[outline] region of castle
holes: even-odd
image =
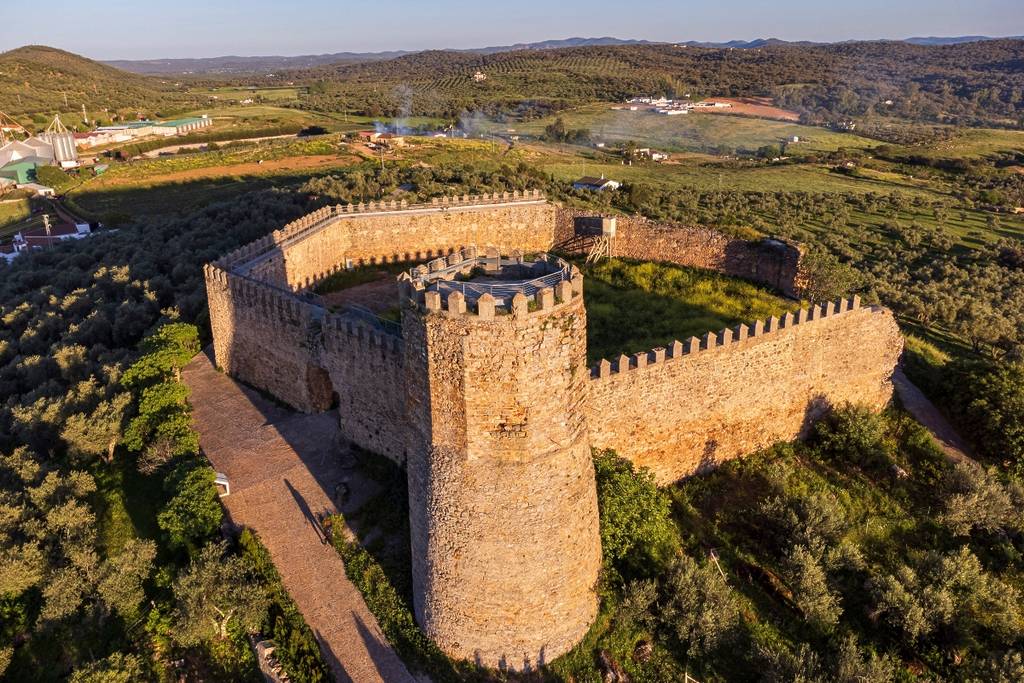
[[[230,374],[308,413],[337,407],[341,434],[356,444],[406,466],[409,492],[415,616],[426,633],[449,655],[496,667],[526,670],[548,662],[581,641],[596,613],[600,547],[592,448],[609,448],[650,469],[663,484],[778,441],[796,438],[831,404],[855,402],[882,408],[892,397],[891,377],[903,344],[892,314],[881,307],[862,307],[857,296],[679,341],[668,346],[587,366],[583,275],[575,266],[544,252],[584,250],[595,238],[594,219],[549,202],[537,192],[436,199],[419,205],[391,202],[326,207],[227,255],[205,268],[216,364]],[[800,275],[800,249],[775,240],[744,241],[711,230],[662,226],[637,219],[619,219],[614,238],[616,255],[710,268],[763,283],[793,295]],[[311,289],[337,271],[362,264],[410,263],[398,281],[401,323],[383,320],[357,309],[331,310]]]

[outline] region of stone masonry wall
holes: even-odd
[[[550,661],[572,648],[583,637],[596,613],[600,548],[595,481],[586,426],[586,316],[582,299],[582,277],[575,292],[566,280],[557,303],[550,288],[538,296],[539,310],[530,312],[524,297],[510,314],[494,314],[493,299],[487,312],[468,311],[460,293],[449,295],[446,309],[406,314],[403,321],[407,352],[408,411],[412,437],[408,464],[415,612],[426,633],[448,654],[494,667],[527,670]]]
[[[319,327],[323,311],[288,294],[208,264],[206,268],[206,284],[216,364],[227,373],[273,395],[300,410],[311,412],[330,406],[331,390],[323,385],[315,357],[310,351],[309,338]]]
[[[469,197],[404,208],[380,205],[361,211],[334,211],[320,228],[307,231],[300,240],[278,242],[280,253],[260,265],[260,277],[279,283],[290,289],[302,289],[351,263],[357,265],[371,263],[425,260],[471,244],[503,247],[507,251],[516,248],[526,251],[544,251],[552,245],[556,208],[540,196],[503,198],[492,194],[486,202]]]
[[[892,398],[891,377],[902,348],[902,338],[891,312],[881,307],[860,308],[856,298],[733,328],[676,343],[672,347],[601,362],[592,372],[588,412],[592,446],[615,449],[638,465],[650,468],[664,485],[722,461],[747,454],[782,440],[791,440],[803,434],[810,422],[823,413],[827,405],[854,402],[881,408]]]
[[[402,339],[347,319],[342,316],[329,316],[325,329],[322,363],[329,373],[332,386],[337,395],[337,408],[342,432],[349,440],[370,451],[384,455],[398,464],[404,464],[408,437],[405,417],[404,344]]]
[[[614,256],[639,260],[660,261],[717,271],[768,285],[790,296],[795,296],[801,253],[799,247],[777,240],[745,240],[729,236],[710,228],[656,223],[641,217],[616,216],[617,229],[614,241]],[[573,222],[576,217],[593,216],[592,212],[563,208],[557,213],[556,244],[570,243],[574,233]]]

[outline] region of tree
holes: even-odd
[[[939,515],[939,521],[948,526],[954,535],[965,536],[976,530],[991,532],[1018,530],[1024,528],[1024,492],[1018,483],[1012,481],[1005,485],[1000,482],[995,468],[985,469],[969,460],[957,464],[947,483],[947,491],[943,499],[945,510]]]
[[[264,586],[253,573],[247,562],[241,557],[226,554],[226,546],[221,543],[212,543],[203,547],[193,559],[187,571],[175,581],[173,588],[176,604],[172,637],[186,647],[212,643],[229,637],[233,628],[245,633],[253,633],[259,629],[267,613],[268,599]]]
[[[793,592],[796,604],[806,620],[820,630],[828,630],[837,623],[842,613],[839,597],[829,589],[826,572],[816,556],[805,546],[797,545],[791,550],[787,559],[787,577]]]
[[[215,475],[213,469],[207,466],[199,466],[168,478],[168,488],[177,493],[157,516],[158,526],[165,532],[172,547],[193,548],[197,543],[210,537],[216,532],[223,518],[223,512],[214,483]]]
[[[666,494],[658,490],[652,474],[646,469],[635,470],[631,463],[610,450],[595,453],[594,460],[597,483],[602,548],[606,566],[622,573],[634,572],[645,574],[656,570],[658,564],[663,562],[677,546],[676,531],[670,515],[670,502]]]
[[[990,458],[1016,468],[1019,473],[1024,467],[1024,364],[990,360],[980,362],[958,361],[947,368],[945,385],[953,411],[980,452]]]
[[[802,257],[800,261],[797,291],[799,296],[813,303],[831,301],[848,295],[860,286],[862,279],[860,274],[852,267],[839,261],[834,255],[822,248],[811,248]]]
[[[103,659],[75,670],[69,679],[69,683],[133,683],[147,678],[146,666],[143,658],[137,655],[116,652]]]
[[[814,425],[812,442],[820,453],[827,458],[843,461],[851,461],[862,466],[885,465],[891,463],[895,446],[893,440],[888,434],[885,418],[869,407],[847,404],[833,410],[824,418]]]
[[[75,413],[68,417],[61,432],[61,438],[67,443],[71,453],[88,456],[105,456],[107,462],[112,462],[115,449],[121,437],[125,413],[131,401],[131,394],[123,392],[114,395],[111,399],[103,401],[88,415]]]
[[[679,555],[672,566],[664,583],[665,602],[662,614],[663,624],[672,630],[681,643],[686,645],[691,656],[699,656],[708,653],[732,635],[739,623],[740,615],[739,603],[735,593],[715,567],[706,563],[701,565],[687,555]]]
[[[136,617],[140,606],[145,598],[143,583],[151,574],[156,553],[156,545],[152,541],[139,539],[130,539],[116,556],[106,562],[97,585],[96,591],[100,599],[106,607],[119,613],[124,619],[128,620]]]

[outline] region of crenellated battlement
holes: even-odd
[[[384,331],[367,322],[343,313],[339,314],[332,313],[327,315],[324,320],[324,328],[328,334],[337,334],[345,336],[351,345],[359,346],[370,349],[376,349],[386,354],[392,354],[400,361],[404,348],[402,338]]]
[[[474,314],[482,319],[493,319],[497,316],[510,315],[521,320],[535,314],[546,314],[582,295],[583,279],[579,268],[549,253],[528,257],[518,250],[513,251],[510,257],[502,257],[497,247],[487,247],[483,250],[470,246],[413,268],[401,278],[402,296],[418,310],[451,316]],[[473,274],[483,277],[487,282],[466,281]]]
[[[662,347],[629,355],[623,354],[611,360],[603,359],[591,367],[591,378],[597,380],[609,379],[621,374],[654,366],[664,363],[690,359],[702,353],[728,349],[737,345],[758,341],[772,335],[859,309],[861,305],[860,295],[844,298],[785,313],[782,317],[774,316],[747,324],[741,324],[715,332],[710,331],[699,337],[692,336],[684,342],[677,340],[667,347]]]

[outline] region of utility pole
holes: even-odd
[[[69,104],[68,105],[68,100],[66,92],[62,92],[63,98],[64,96],[65,108],[68,108]]]
[[[89,121],[87,116],[86,107],[84,103],[82,105],[82,111],[83,123],[87,125],[88,125]]]

